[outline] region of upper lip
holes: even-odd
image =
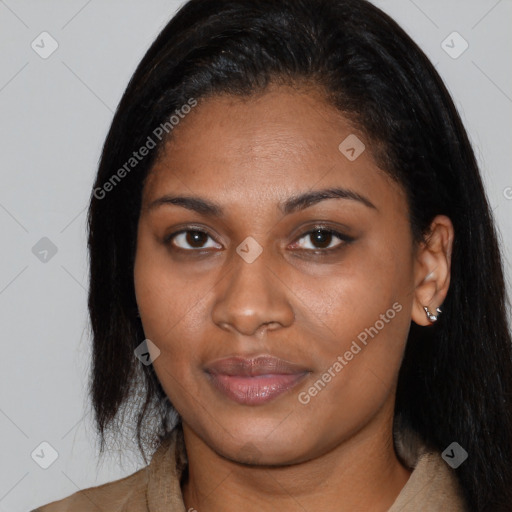
[[[308,371],[305,367],[270,355],[263,355],[251,358],[246,358],[239,356],[225,358],[217,360],[207,365],[206,370],[208,373],[228,375],[229,376],[257,376],[269,374],[295,374],[304,373]]]

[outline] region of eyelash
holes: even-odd
[[[355,239],[335,230],[321,225],[319,225],[310,230],[303,233],[295,240],[298,241],[319,231],[329,234],[334,236],[343,242],[332,248],[322,249],[298,249],[310,253],[326,256],[341,249],[346,244],[351,242]],[[171,246],[173,250],[184,252],[203,254],[210,249],[197,248],[195,249],[185,249],[173,246],[172,242],[175,237],[181,234],[188,233],[199,233],[207,235],[210,239],[214,240],[207,232],[202,229],[196,228],[192,225],[171,234],[164,238],[165,245]]]

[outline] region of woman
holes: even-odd
[[[364,0],[190,0],[168,24],[141,61],[121,101],[105,144],[89,210],[90,287],[89,303],[94,349],[91,393],[103,449],[108,435],[118,435],[133,422],[140,451],[154,453],[147,466],[124,479],[85,490],[37,510],[45,512],[72,510],[138,511],[177,510],[468,511],[512,511],[511,337],[507,327],[503,269],[493,221],[470,143],[448,92],[426,56],[392,19]]]

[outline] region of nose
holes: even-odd
[[[223,329],[233,331],[248,336],[258,335],[261,330],[266,328],[272,330],[289,326],[293,323],[294,317],[293,309],[288,299],[292,292],[282,278],[276,264],[272,266],[270,250],[264,249],[258,258],[249,264],[235,252],[230,263],[227,276],[218,283],[217,296],[212,311],[212,318],[214,323]]]

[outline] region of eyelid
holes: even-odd
[[[313,226],[306,231],[304,231],[294,239],[294,244],[301,239],[318,231],[326,231],[342,241],[337,246],[326,249],[298,249],[306,252],[318,254],[320,253],[324,253],[328,254],[337,250],[344,245],[355,240],[355,238],[340,232],[336,229],[327,225],[319,223]],[[218,243],[207,230],[202,227],[191,225],[182,227],[182,228],[164,237],[163,241],[165,245],[169,245],[175,237],[181,234],[189,232],[198,232],[206,235],[216,243]],[[175,247],[175,250],[185,252],[194,252],[198,253],[202,251],[209,251],[209,248],[184,249],[180,247]]]

